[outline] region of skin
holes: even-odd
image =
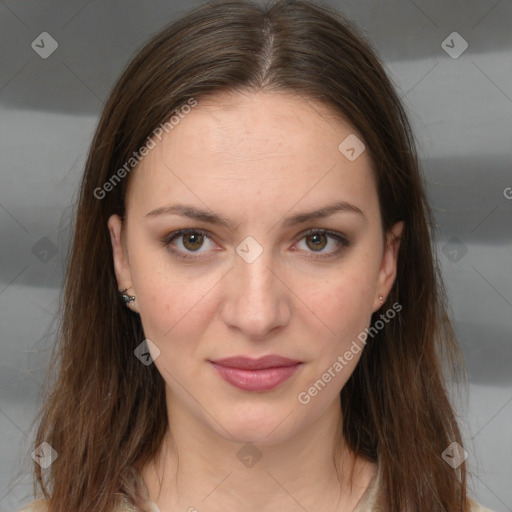
[[[140,314],[146,336],[161,350],[154,362],[165,381],[170,432],[157,459],[142,472],[152,500],[162,512],[236,510],[258,511],[353,510],[375,472],[374,465],[350,452],[342,441],[341,480],[337,477],[332,455],[341,409],[338,395],[359,361],[361,351],[308,403],[302,405],[296,397],[311,387],[370,323],[371,314],[382,306],[378,295],[387,296],[395,280],[398,249],[403,223],[397,223],[386,237],[382,231],[378,198],[368,150],[351,162],[337,148],[342,141],[356,130],[319,103],[290,94],[262,92],[219,96],[199,103],[143,160],[130,177],[124,225],[115,214],[108,220],[118,286],[137,298],[130,307]],[[297,372],[274,390],[248,393],[229,385],[211,366],[208,360],[240,355],[255,357],[277,354],[304,362]],[[146,216],[150,211],[179,202],[230,218],[233,229],[175,215]],[[313,211],[340,199],[358,207],[364,215],[347,211],[285,228],[282,220],[296,213]],[[235,250],[250,235],[264,251],[249,264]],[[204,230],[211,238],[179,236],[166,248],[160,240],[183,227]],[[307,229],[330,229],[347,237],[351,245],[343,246],[330,236],[303,235]],[[262,458],[248,468],[236,454],[248,442],[250,453],[258,451]],[[187,261],[175,256],[169,247],[199,259]],[[316,261],[314,255],[333,254],[341,246],[339,254]],[[353,463],[355,468],[352,488],[347,475]]]

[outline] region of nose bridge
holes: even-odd
[[[274,287],[275,274],[271,271],[272,265],[272,256],[269,251],[265,251],[252,262],[245,261],[242,257],[237,261],[236,266],[237,276],[246,293],[257,298],[262,295],[271,294]]]
[[[242,301],[253,301],[259,307],[275,300],[275,294],[276,290],[275,282],[276,278],[273,272],[271,271],[273,263],[272,251],[260,245],[250,241],[239,245],[237,252],[238,256],[235,265],[235,270],[237,286],[237,294]],[[245,253],[244,252],[248,247],[249,251]]]
[[[265,248],[257,241],[249,237],[237,246],[233,272],[231,273],[229,290],[227,300],[228,306],[225,321],[245,331],[250,336],[259,337],[287,320],[286,309],[286,298],[285,289],[277,276],[274,268],[275,264],[272,251]]]

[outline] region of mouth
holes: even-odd
[[[303,366],[302,362],[274,355],[271,355],[256,359],[239,356],[223,359],[213,361],[209,361],[212,366],[225,381],[237,388],[246,391],[268,391],[275,388],[287,380],[295,374],[299,368]]]

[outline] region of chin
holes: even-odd
[[[296,419],[293,421],[293,415],[289,415],[289,408],[284,408],[275,403],[274,410],[269,410],[266,406],[264,411],[256,406],[251,409],[244,407],[244,411],[231,408],[224,413],[213,416],[220,421],[211,425],[218,435],[229,441],[242,444],[251,443],[257,445],[273,445],[287,440],[294,434],[290,429],[296,430],[298,425]]]

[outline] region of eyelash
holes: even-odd
[[[306,237],[314,234],[327,235],[331,238],[335,239],[341,246],[327,254],[319,255],[312,252],[313,256],[312,257],[313,260],[326,260],[338,256],[341,251],[351,245],[351,242],[345,238],[342,234],[337,232],[323,229],[314,229],[314,228],[302,233],[299,241]],[[199,229],[189,228],[176,231],[164,237],[161,241],[162,246],[170,249],[172,253],[182,260],[187,260],[191,261],[204,258],[201,256],[186,256],[179,250],[172,247],[172,242],[177,238],[183,235],[190,234],[199,234],[211,240],[210,235],[206,231]]]

